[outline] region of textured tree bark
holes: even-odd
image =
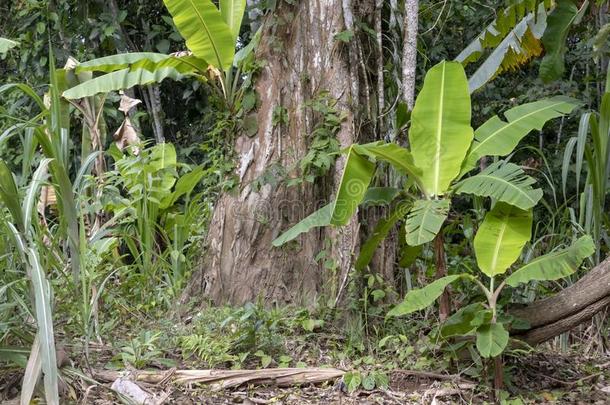
[[[150,111],[153,119],[152,126],[155,139],[157,143],[164,143],[165,139],[162,119],[163,111],[161,101],[161,96],[160,89],[158,84],[146,85],[146,89],[142,89],[143,94],[146,91],[148,95],[150,107]]]
[[[346,0],[321,0],[290,5],[280,1],[273,16],[286,20],[286,24],[276,24],[272,18],[265,20],[257,58],[267,61],[255,85],[261,105],[257,111],[258,131],[255,136],[238,135],[235,148],[240,160],[237,169],[241,185],[235,193],[222,195],[217,203],[210,226],[202,260],[182,298],[182,303],[194,296],[208,298],[217,303],[242,304],[260,297],[267,303],[301,302],[312,303],[324,291],[327,298],[333,299],[340,281],[350,268],[352,257],[358,246],[358,227],[355,219],[345,227],[317,229],[301,236],[293,243],[280,248],[273,248],[270,242],[283,231],[326,203],[339,181],[345,158],[339,157],[330,175],[315,184],[293,187],[264,185],[258,192],[250,184],[275,164],[288,168],[306,154],[309,144],[309,136],[318,122],[306,103],[322,91],[328,91],[331,97],[338,101],[336,107],[348,115],[336,137],[343,147],[355,141],[354,113],[351,103],[359,97],[353,92],[358,66],[351,65],[344,45],[334,39],[334,35],[345,29],[343,7]],[[328,250],[340,273],[330,277],[330,272],[313,259],[326,247],[329,241],[331,246]],[[273,126],[273,113],[278,106],[287,109],[289,117],[288,125]]]
[[[417,43],[419,0],[405,0],[405,8],[403,30],[404,30],[402,68],[402,85],[403,99],[411,111],[414,104],[415,83],[416,75]]]
[[[527,320],[531,327],[525,331],[518,331],[515,336],[533,345],[546,341],[562,333],[570,330],[576,326],[590,319],[597,313],[602,310],[610,304],[610,258],[607,259],[591,270],[574,284],[551,297],[536,301],[523,308],[511,310],[510,313],[515,316]]]
[[[383,46],[382,18],[383,6],[383,0],[376,0],[375,5],[375,14],[374,21],[376,34],[377,56],[377,108],[378,124],[379,128],[378,132],[383,133],[384,129],[383,120],[383,114],[385,107],[385,94],[384,90],[385,86],[384,79],[384,69]]]

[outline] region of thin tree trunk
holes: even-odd
[[[409,109],[412,110],[414,103],[417,55],[418,14],[419,10],[419,0],[405,0],[404,27],[403,53],[402,64],[402,86],[403,98]]]
[[[503,384],[504,380],[503,379],[504,375],[503,368],[503,358],[501,354],[493,359],[494,365],[494,381],[493,385],[494,389],[494,395],[496,403],[500,403],[500,393],[503,388]]]
[[[377,94],[378,98],[377,103],[378,107],[377,112],[378,132],[382,135],[384,130],[383,119],[383,114],[385,106],[384,77],[383,43],[382,20],[383,4],[383,0],[376,0],[375,9],[375,28],[376,34],[377,56]]]
[[[446,257],[445,255],[443,230],[441,229],[434,240],[434,250],[436,270],[435,277],[438,279],[447,275]],[[451,312],[450,295],[448,289],[445,289],[439,300],[439,317],[441,322],[448,318]]]
[[[163,113],[161,101],[160,89],[158,84],[154,84],[146,86],[146,90],[148,94],[151,110],[150,110],[153,120],[152,126],[154,135],[157,143],[164,143],[165,141],[163,124],[162,117]]]

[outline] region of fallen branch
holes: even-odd
[[[171,382],[177,384],[208,384],[215,390],[240,386],[244,384],[267,385],[275,385],[281,387],[304,384],[316,384],[340,378],[346,373],[342,370],[331,368],[278,368],[274,369],[248,370],[172,370],[171,375],[166,371],[140,371],[130,372],[134,381],[152,384],[161,384],[165,382]],[[102,381],[111,382],[122,377],[123,373],[118,371],[102,370],[93,372],[93,377]]]
[[[430,372],[421,371],[417,370],[395,369],[390,372],[394,373],[413,376],[426,378],[436,380],[454,381],[458,381],[464,383],[472,384],[473,382],[458,375],[454,374],[442,374]]]
[[[530,326],[529,330],[517,331],[514,337],[525,341],[531,345],[539,344],[570,330],[581,323],[587,321],[610,304],[610,257],[609,257],[585,274],[580,280],[553,296],[533,302],[522,308],[513,308],[508,312],[513,316],[527,320]]]

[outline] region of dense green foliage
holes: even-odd
[[[331,239],[309,259],[333,279],[306,309],[260,300],[238,308],[187,303],[179,298],[202,257],[217,197],[242,191],[234,145],[239,136],[255,137],[260,96],[254,84],[267,63],[260,52],[283,52],[279,27],[289,27],[298,3],[293,0],[259,1],[247,6],[245,0],[83,1],[12,0],[0,6],[0,353],[0,364],[18,376],[22,404],[43,397],[49,405],[83,397],[63,387],[92,382],[94,368],[239,368],[302,367],[319,364],[350,369],[343,379],[346,390],[388,388],[393,369],[458,371],[489,387],[492,378],[511,380],[492,359],[516,357],[531,349],[514,337],[529,325],[510,313],[511,304],[525,304],[553,294],[570,285],[610,254],[606,203],[610,172],[610,99],[608,3],[600,0],[445,2],[420,1],[415,106],[410,112],[401,96],[404,1],[381,2],[379,33],[368,16],[357,17],[353,28],[334,34],[338,55],[353,43],[361,54],[367,104],[347,107],[321,88],[304,106],[316,122],[307,138],[308,151],[289,168],[273,162],[248,185],[254,193],[306,189],[325,190],[339,155],[346,156],[341,179],[323,207],[274,235],[273,247],[287,251],[313,228],[340,229],[356,220],[361,241],[348,269],[338,269]],[[279,104],[269,110],[273,127],[288,127],[296,113]],[[337,136],[349,115],[362,130],[344,150]],[[374,268],[376,253],[397,250],[390,277]],[[433,304],[451,290],[453,311],[438,318]],[[607,340],[607,321],[595,319],[595,335]],[[62,364],[61,348],[64,343],[77,361]],[[564,333],[556,341],[566,350],[571,336]],[[371,221],[373,211],[385,214],[379,221]],[[384,43],[377,51],[378,33]]]

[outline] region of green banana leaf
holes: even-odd
[[[63,92],[62,96],[67,99],[78,99],[95,95],[101,93],[107,93],[113,91],[128,89],[137,85],[143,85],[160,82],[167,78],[176,80],[180,80],[186,76],[175,69],[170,67],[150,71],[145,69],[140,69],[132,70],[128,68],[116,71],[87,81]]]
[[[461,62],[465,66],[480,59],[485,50],[496,48],[508,35],[512,34],[515,27],[518,24],[530,13],[534,13],[539,5],[542,3],[546,10],[552,7],[552,0],[545,0],[544,2],[528,0],[522,0],[520,1],[515,1],[497,13],[496,19],[491,23],[465,48],[460,53],[454,60]]]
[[[331,224],[341,226],[347,224],[359,205],[363,199],[369,186],[375,170],[375,164],[365,157],[357,153],[354,145],[349,148],[346,162],[337,194],[334,204],[331,220]]]
[[[546,28],[546,23],[547,9],[546,5],[541,3],[538,8],[537,13],[531,12],[521,19],[505,36],[501,36],[502,40],[495,48],[487,58],[469,79],[469,89],[471,93],[475,91],[502,72],[515,69],[526,63],[531,59],[540,55],[543,51],[541,42],[541,38]]]
[[[468,277],[464,274],[457,275],[452,275],[443,277],[419,289],[413,289],[407,293],[403,301],[388,312],[386,318],[406,315],[428,307],[439,297],[440,297],[446,287],[450,284],[461,278]]]
[[[368,188],[375,170],[375,164],[368,159],[369,153],[360,154],[356,151],[364,151],[357,145],[353,145],[348,148],[347,159],[335,201],[320,209],[298,223],[273,241],[273,246],[280,246],[315,227],[331,225],[343,226],[347,224],[360,204],[366,205],[390,203],[398,194],[399,190],[388,188]]]
[[[545,50],[545,55],[540,65],[539,76],[545,82],[549,82],[561,78],[565,70],[565,65],[564,58],[566,50],[566,40],[571,27],[581,19],[588,7],[589,1],[585,0],[582,4],[579,9],[572,0],[558,0],[558,4],[548,17],[547,22],[548,26],[544,33],[542,40]]]
[[[138,52],[136,53],[127,53],[119,54],[103,57],[80,63],[75,68],[76,73],[89,72],[101,72],[108,73],[128,68],[132,71],[139,69],[144,69],[153,72],[159,69],[166,68],[175,68],[179,73],[186,74],[199,72],[203,72],[207,69],[208,65],[206,61],[192,55],[180,56],[175,56],[150,52]]]
[[[455,186],[455,192],[459,194],[471,194],[483,197],[491,197],[495,199],[517,207],[524,210],[534,207],[542,197],[543,193],[542,189],[535,189],[531,186],[536,183],[535,179],[528,176],[525,173],[518,165],[499,161],[489,166],[482,172],[474,176],[464,179]]]
[[[233,60],[235,48],[235,40],[230,28],[224,20],[222,14],[211,0],[164,0],[165,5],[172,16],[178,30],[186,42],[186,46],[192,51],[195,56],[208,62],[223,70],[230,67]]]
[[[219,0],[220,11],[222,16],[225,22],[229,28],[233,36],[234,43],[238,38],[242,21],[246,6],[246,0]]]
[[[507,285],[514,287],[521,283],[526,283],[530,281],[537,280],[541,281],[556,280],[573,274],[581,264],[583,260],[592,255],[595,251],[595,246],[591,237],[587,235],[580,238],[569,247],[565,249],[547,254],[535,259],[510,275],[505,281]]]
[[[334,208],[334,203],[330,203],[310,215],[279,236],[279,237],[272,241],[272,246],[278,247],[294,239],[300,235],[316,227],[320,227],[330,225],[331,220]]]
[[[459,174],[461,166],[473,138],[473,130],[470,125],[471,113],[470,98],[466,76],[462,65],[456,62],[448,62],[444,61],[431,68],[426,75],[423,87],[418,96],[411,117],[411,127],[409,133],[411,151],[415,164],[421,171],[421,183],[427,196],[435,196],[444,194],[452,181]]]
[[[491,324],[482,325],[477,329],[476,344],[477,349],[481,356],[485,358],[492,358],[501,354],[507,346],[509,338],[509,333],[501,323],[495,323]]]
[[[362,145],[353,145],[354,150],[360,155],[367,156],[373,160],[383,161],[388,163],[393,166],[396,170],[405,175],[411,177],[416,181],[418,181],[422,171],[417,167],[415,165],[412,154],[408,150],[393,143],[386,143],[382,141],[375,142]]]
[[[439,331],[440,336],[446,339],[447,338],[455,336],[464,336],[472,334],[476,328],[472,323],[478,313],[485,311],[485,307],[482,303],[478,302],[466,306],[460,309],[445,321]]]
[[[409,213],[405,222],[406,238],[407,245],[416,246],[432,241],[439,231],[447,217],[450,205],[450,200],[417,200],[414,204]]]
[[[523,210],[498,201],[491,211],[487,213],[474,239],[474,249],[479,268],[487,275],[491,277],[505,273],[508,269],[519,257],[525,244],[531,239],[532,215],[531,210]]]
[[[500,117],[494,116],[488,120],[475,131],[474,140],[461,170],[461,176],[474,168],[478,160],[484,156],[505,156],[512,152],[519,142],[532,130],[541,130],[546,123],[552,119],[560,117],[570,113],[582,103],[575,99],[563,96],[559,96],[525,104],[507,110],[504,115],[508,121],[503,121]]]
[[[166,209],[170,207],[183,195],[191,193],[204,176],[205,172],[202,166],[197,166],[196,168],[180,177],[177,181],[173,192],[164,196],[161,200],[160,209]]]

